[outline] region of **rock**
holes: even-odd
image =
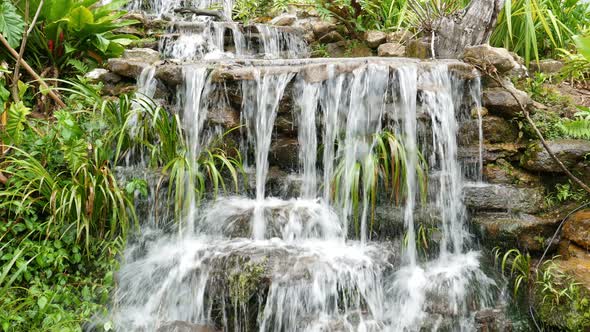
[[[461,57],[463,60],[469,63],[486,68],[491,65],[495,67],[499,73],[505,73],[518,66],[518,64],[508,50],[501,48],[492,47],[487,44],[482,44],[484,45],[470,46],[466,47]]]
[[[529,67],[532,72],[539,72],[547,74],[555,74],[560,72],[564,65],[563,62],[557,60],[549,59],[545,59],[543,60],[542,60],[538,63],[534,61],[530,63]]]
[[[429,42],[424,39],[420,39],[416,40],[410,40],[406,46],[406,56],[412,58],[427,59],[432,58],[432,51],[430,42]]]
[[[212,125],[220,125],[227,129],[231,129],[240,126],[240,113],[234,109],[228,106],[221,106],[209,110],[207,114],[207,118],[208,122]]]
[[[488,182],[494,184],[510,184],[520,187],[540,186],[541,182],[539,177],[526,172],[521,169],[515,167],[510,163],[503,159],[498,159],[495,163],[491,164],[485,165],[483,171],[484,179]]]
[[[347,43],[346,41],[339,41],[341,42],[331,43],[326,45],[326,51],[330,57],[335,58],[340,58],[345,56]]]
[[[544,188],[540,186],[539,187],[521,188],[511,185],[487,184],[479,183],[481,184],[466,185],[464,188],[464,199],[466,206],[475,211],[507,211],[514,212],[535,213],[541,210],[544,204]]]
[[[482,129],[484,142],[495,144],[495,143],[510,142],[515,142],[518,138],[518,130],[515,125],[502,118],[494,116],[487,116],[482,118]],[[464,121],[460,126],[458,140],[461,144],[471,144],[479,142],[479,130],[478,119]]]
[[[475,107],[470,110],[470,112],[471,118],[476,119],[478,119],[479,117],[483,117],[482,118],[487,116],[489,112],[486,107]]]
[[[364,34],[363,38],[367,45],[368,46],[374,49],[386,41],[387,37],[387,36],[384,32],[372,30],[368,31]]]
[[[492,144],[484,143],[482,154],[484,164],[490,163],[500,159],[504,159],[518,162],[521,152],[525,150],[524,146],[521,144],[510,143]],[[479,147],[477,143],[476,145],[464,146],[460,146],[458,152],[458,157],[463,160],[468,160],[479,161]]]
[[[378,50],[378,56],[383,57],[403,57],[405,54],[405,47],[402,45],[398,43],[388,43],[390,42],[383,44],[379,45]]]
[[[269,157],[269,161],[270,165],[277,166],[281,169],[286,170],[296,170],[299,162],[299,157],[298,153],[299,149],[298,140],[293,138],[276,138],[272,143],[270,148]]]
[[[108,60],[107,68],[112,72],[121,76],[130,78],[134,78],[138,77],[143,70],[143,69],[149,65],[147,63],[130,60],[118,58],[113,58]]]
[[[395,43],[406,44],[409,42],[413,35],[410,31],[402,29],[394,32],[388,33],[386,38],[386,42],[389,43]]]
[[[158,67],[156,71],[156,77],[163,82],[172,87],[182,84],[184,80],[183,77],[182,68],[180,65],[172,64],[165,64]]]
[[[204,325],[194,324],[189,322],[181,321],[173,321],[165,323],[158,328],[155,332],[214,332],[219,331],[214,328],[210,326]]]
[[[544,216],[536,216],[528,214],[514,214],[493,212],[477,213],[471,220],[482,236],[482,241],[486,246],[490,248],[498,246],[506,250],[517,248],[522,250],[541,251],[545,249],[558,226],[560,219],[554,215]]]
[[[364,44],[358,44],[351,48],[349,54],[350,57],[368,57],[373,56],[373,50]]]
[[[482,122],[483,136],[485,141],[491,143],[512,142],[518,140],[518,130],[515,125],[508,121],[502,118],[494,116],[488,116],[484,118],[483,117]]]
[[[505,117],[510,119],[516,117],[522,110],[518,102],[510,92],[500,86],[495,88],[490,88],[483,91],[483,106],[487,108],[491,113]],[[513,87],[506,87],[510,89],[518,99],[523,107],[527,108],[532,104],[532,100],[527,93],[519,90]]]
[[[342,36],[341,34],[336,31],[331,31],[320,37],[318,41],[325,44],[340,42],[346,40]]]
[[[290,26],[297,20],[297,16],[296,15],[288,14],[283,14],[272,19],[269,23],[270,25],[281,26]]]
[[[590,251],[590,209],[586,209],[577,212],[570,216],[568,220],[565,224],[563,230],[563,236],[567,239],[575,243],[585,249]]]
[[[477,332],[509,332],[513,331],[512,321],[506,316],[506,309],[502,308],[488,308],[476,312],[474,317],[475,323],[475,327]]]
[[[568,168],[575,166],[585,158],[590,152],[590,141],[585,140],[563,139],[559,139],[546,142],[550,149],[563,164]],[[547,172],[561,173],[562,171],[558,165],[550,156],[539,141],[529,147],[521,160],[521,164],[524,168],[532,171]]]
[[[312,23],[312,30],[317,39],[332,31],[336,30],[336,25],[333,23],[328,22],[324,21],[316,21]]]
[[[131,60],[138,61],[150,64],[154,63],[160,60],[160,54],[159,52],[149,48],[132,48],[134,49],[125,50],[122,56],[122,59],[126,59]]]
[[[147,21],[145,16],[143,13],[139,12],[129,12],[127,13],[120,18],[123,20],[134,20],[138,22],[135,24],[140,24],[145,25]]]
[[[100,68],[96,68],[87,73],[84,77],[88,79],[89,81],[94,83],[99,82],[115,84],[121,81],[122,77],[105,69]]]

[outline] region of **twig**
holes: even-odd
[[[21,58],[19,62],[25,69],[35,80],[39,82],[43,89],[45,89],[50,97],[61,107],[66,107],[66,105],[53,90],[48,87],[48,86],[38,74]],[[15,59],[18,59],[18,53],[11,47],[6,39],[0,33],[0,41],[9,52]]]
[[[44,0],[40,0],[39,5],[33,19],[30,24],[25,24],[25,29],[21,43],[17,60],[16,61],[14,70],[12,92],[14,102],[19,102],[18,86],[20,65],[20,61],[23,57],[26,46],[27,41],[30,34],[35,26],[36,22],[38,18],[44,2]],[[29,15],[29,1],[27,0],[25,7],[25,20]]]
[[[579,179],[572,173],[568,169],[557,157],[553,152],[545,140],[542,134],[534,122],[531,118],[529,112],[512,90],[507,88],[503,83],[498,77],[492,75],[492,73],[488,71],[482,70],[481,66],[479,69],[485,73],[501,87],[511,94],[511,95],[516,101],[519,107],[522,111],[526,119],[532,127],[542,144],[544,148],[557,165],[559,166],[566,175],[569,178],[573,181],[584,190],[590,194],[590,187],[583,182]]]

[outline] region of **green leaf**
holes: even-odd
[[[589,62],[590,60],[590,34],[589,34],[585,36],[574,36],[573,38],[577,47],[579,53],[583,55]]]
[[[14,48],[18,47],[24,31],[24,21],[22,17],[18,14],[16,9],[13,4],[9,1],[4,0],[0,5],[0,32],[7,40],[10,46]]]
[[[40,297],[39,297],[37,301],[37,305],[38,305],[40,309],[44,309],[45,305],[46,306],[48,301],[46,297],[42,296]]]
[[[30,109],[24,105],[22,101],[20,102],[11,104],[11,105],[8,111],[8,120],[5,128],[6,132],[13,142],[17,144],[20,143],[22,137],[22,133],[25,128],[25,125],[27,121],[27,116],[30,112]]]
[[[48,23],[53,23],[63,19],[67,16],[72,8],[74,1],[72,0],[49,0],[44,3],[43,10],[43,16]]]
[[[86,26],[94,23],[94,17],[91,11],[87,8],[81,6],[72,10],[70,14],[69,25],[70,28],[75,31],[80,31]]]

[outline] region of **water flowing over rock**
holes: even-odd
[[[260,24],[246,27],[232,22],[215,21],[199,16],[195,24],[176,12],[170,33],[159,45],[164,61],[149,62],[135,57],[113,61],[110,69],[119,75],[135,79],[146,93],[157,84],[165,85],[181,118],[187,146],[187,164],[198,168],[197,157],[227,126],[242,125],[233,133],[252,186],[242,188],[233,196],[208,197],[203,202],[189,196],[176,231],[155,226],[171,220],[147,224],[142,235],[129,243],[118,278],[111,317],[117,331],[253,331],[420,331],[442,327],[450,331],[472,331],[482,324],[491,326],[489,315],[474,319],[475,312],[494,307],[496,299],[495,284],[480,268],[480,253],[472,249],[467,225],[467,206],[478,199],[474,194],[464,202],[465,186],[457,133],[465,121],[471,121],[471,110],[481,108],[479,78],[471,66],[457,60],[437,61],[397,58],[307,59],[307,47],[292,30]],[[370,183],[385,181],[372,172],[379,135],[388,131],[403,143],[397,195],[371,194]],[[157,1],[150,6],[156,15],[173,15],[180,1]],[[420,233],[433,228],[433,248],[424,256]],[[335,31],[332,24],[315,24],[312,31],[321,38]],[[505,200],[484,193],[489,208],[505,207]],[[482,171],[482,144],[477,145],[477,170]],[[384,33],[368,45],[376,48],[388,38]],[[195,8],[206,9],[212,1],[191,1]],[[423,172],[429,175],[429,190],[421,190]],[[374,218],[390,222],[392,229],[386,224],[375,226]],[[193,196],[196,188],[187,181],[187,192]],[[143,9],[141,1],[131,5]]]

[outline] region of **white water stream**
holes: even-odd
[[[474,331],[473,313],[494,304],[493,282],[481,271],[478,252],[471,251],[462,196],[463,180],[457,150],[458,113],[478,103],[478,81],[467,82],[454,77],[446,64],[378,61],[363,63],[351,71],[341,71],[336,63],[327,64],[327,79],[309,83],[303,75],[287,71],[268,72],[265,65],[281,67],[279,62],[266,61],[250,68],[253,78],[240,82],[241,114],[245,135],[242,154],[253,156],[255,187],[253,193],[241,192],[229,197],[221,197],[198,205],[196,199],[189,199],[181,232],[146,229],[140,239],[130,243],[120,271],[111,317],[118,331],[171,331],[178,322],[214,330],[237,331]],[[405,197],[402,203],[404,225],[398,225],[405,235],[389,241],[376,241],[372,232],[369,187],[376,175],[367,171],[361,175],[360,201],[356,202],[350,189],[360,165],[370,168],[375,147],[375,135],[385,128],[399,136],[405,147]],[[198,62],[184,66],[184,84],[177,93],[193,161],[206,146],[208,134],[206,120],[213,90],[230,88],[211,82],[209,67],[197,64],[214,52],[225,53],[223,35],[210,27],[197,34],[177,37],[163,52],[169,56]],[[295,115],[298,145],[291,153],[298,156],[299,167],[296,173],[302,183],[299,196],[290,198],[270,197],[266,184],[269,174],[269,154],[276,135],[275,121],[280,113],[287,110]],[[423,198],[434,208],[438,222],[438,252],[428,259],[420,255],[416,244],[418,226],[413,213],[422,207]],[[298,57],[303,50],[297,42],[272,33],[264,26],[257,26],[263,42],[261,58]],[[418,180],[419,150],[428,163],[430,176],[428,197],[420,197]],[[163,1],[152,3],[152,11],[158,14],[170,13],[177,4]],[[246,56],[247,44],[238,41],[232,57]],[[237,28],[229,26],[236,41]],[[378,204],[393,204],[380,197]]]

